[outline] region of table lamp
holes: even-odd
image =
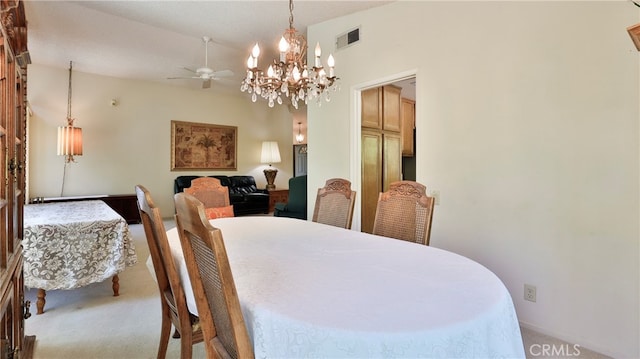
[[[266,189],[269,190],[274,190],[275,188],[274,181],[276,177],[277,173],[277,169],[270,166],[274,163],[280,163],[281,161],[278,144],[276,141],[262,141],[261,163],[269,164],[269,167],[264,170],[265,177],[267,182]]]

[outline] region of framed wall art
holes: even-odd
[[[186,170],[237,170],[237,127],[211,124],[175,121],[171,121],[171,171]]]

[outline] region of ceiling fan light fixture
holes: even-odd
[[[293,106],[298,110],[298,102],[303,101],[306,105],[311,100],[316,99],[319,105],[322,99],[330,101],[329,90],[337,91],[339,78],[335,76],[335,60],[331,54],[326,62],[329,69],[328,75],[322,64],[320,44],[316,44],[314,55],[314,66],[308,67],[306,62],[307,44],[305,37],[297,32],[293,26],[293,0],[289,0],[289,27],[284,33],[279,43],[279,60],[274,59],[268,68],[266,74],[258,68],[258,59],[261,51],[257,42],[246,62],[247,68],[247,73],[241,84],[241,91],[252,94],[252,101],[256,102],[259,95],[268,102],[269,107],[274,107],[275,103],[282,104],[283,97],[288,98]]]

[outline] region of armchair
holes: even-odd
[[[289,217],[307,220],[307,175],[295,177],[289,179],[289,195],[287,203],[276,203],[275,206],[274,216],[283,217]]]

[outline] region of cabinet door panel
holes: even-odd
[[[362,105],[361,126],[369,128],[382,129],[382,92],[377,88],[362,91],[361,96]]]
[[[378,197],[382,187],[382,135],[378,132],[362,130],[362,181],[361,192],[362,190],[361,232],[372,233]]]
[[[395,86],[389,85],[383,87],[383,130],[388,131],[401,132],[401,89]]]
[[[414,157],[414,138],[413,134],[415,126],[415,102],[411,100],[407,99],[402,99],[402,155],[406,157]]]
[[[401,154],[401,138],[399,134],[391,134],[385,133],[383,136],[383,170],[382,174],[383,176],[382,191],[388,191],[390,183],[401,180],[402,165]]]

